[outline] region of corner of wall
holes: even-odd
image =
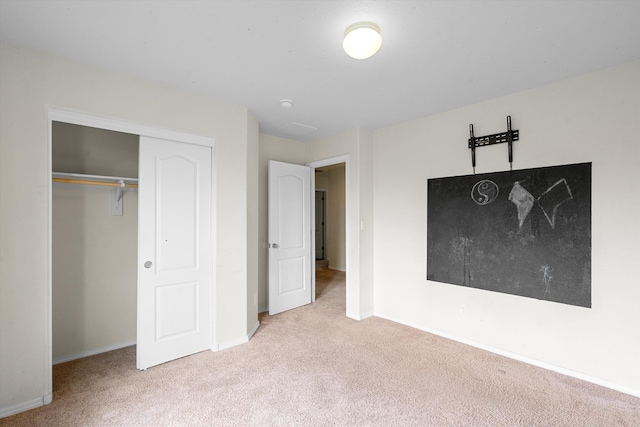
[[[258,320],[259,246],[259,129],[259,124],[256,118],[248,111],[247,128],[248,133],[247,138],[247,259],[247,275],[246,308],[247,312],[246,323],[247,332],[250,338],[253,334],[251,330]]]

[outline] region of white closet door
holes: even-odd
[[[212,252],[211,243],[212,151],[211,147],[140,136],[139,197],[138,314],[137,368],[143,369],[211,348],[212,312]]]

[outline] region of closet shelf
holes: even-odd
[[[53,182],[76,184],[94,185],[114,187],[137,188],[138,186],[138,179],[136,178],[120,177],[83,174],[59,172],[52,172],[52,178]]]

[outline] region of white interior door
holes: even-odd
[[[212,147],[140,136],[139,175],[138,312],[137,367],[143,369],[211,348],[212,308],[212,245],[211,241],[212,155]]]
[[[268,201],[269,209],[269,314],[275,314],[310,303],[312,299],[311,275],[312,271],[311,222],[311,176],[309,167],[278,162],[270,160],[269,165]]]

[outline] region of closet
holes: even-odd
[[[131,134],[54,121],[52,127],[52,358],[54,364],[136,344],[138,219],[138,196],[137,191],[139,136]]]

